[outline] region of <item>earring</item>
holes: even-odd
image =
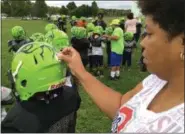
[[[181,53],[180,56],[181,60],[185,61],[184,60],[184,53]]]

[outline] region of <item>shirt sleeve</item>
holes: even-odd
[[[113,33],[112,36],[116,36],[120,38],[120,32],[118,28],[116,28]]]
[[[145,78],[142,82],[143,87],[147,87],[151,85],[156,82],[157,78],[156,75],[152,74],[149,75],[149,76]]]

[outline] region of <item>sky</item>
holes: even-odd
[[[133,2],[134,1],[96,1],[96,4],[97,2],[99,8],[112,9],[131,9]],[[69,2],[73,2],[71,1],[46,1],[46,4],[49,6],[54,6],[61,7],[62,5],[66,6]],[[90,5],[91,5],[92,1],[74,1],[77,6],[79,6],[83,4]]]

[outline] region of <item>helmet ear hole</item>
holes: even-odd
[[[27,80],[22,80],[21,83],[22,86],[25,87],[26,87],[27,83]]]

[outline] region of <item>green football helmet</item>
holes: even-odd
[[[11,30],[11,35],[12,35],[14,39],[19,40],[25,39],[26,35],[25,30],[24,31],[23,27],[19,26],[14,26]]]
[[[93,23],[88,23],[86,27],[87,31],[88,32],[92,32],[93,31],[95,27]]]
[[[74,38],[77,28],[77,26],[73,26],[71,29],[71,33]]]
[[[96,33],[102,35],[104,31],[102,27],[100,26],[96,26],[94,29],[93,33]]]
[[[77,27],[75,26],[71,28],[71,30],[72,36],[78,38],[76,39],[81,39],[87,37],[87,32],[85,28],[83,27]]]
[[[80,20],[85,21],[87,21],[86,17],[80,17]]]
[[[111,27],[107,27],[105,30],[105,34],[110,35],[113,33],[113,28]]]
[[[126,18],[122,17],[118,20],[123,21],[125,21],[125,19]]]
[[[48,23],[45,27],[45,31],[46,33],[52,30],[57,29],[59,28],[54,24],[52,23],[49,24]]]
[[[32,34],[33,35],[29,38],[32,39],[34,41],[40,42],[44,42],[45,41],[45,37],[44,34],[40,33],[36,33]]]
[[[93,34],[93,30],[92,32],[88,32],[87,36],[88,38],[92,36]]]
[[[131,32],[125,32],[124,35],[124,40],[127,41],[132,41],[134,36],[135,35]]]
[[[61,15],[61,18],[64,19],[66,18],[66,15]]]
[[[72,16],[71,19],[75,21],[76,20],[77,20],[76,16]]]
[[[52,41],[54,37],[52,30],[50,31],[48,31],[45,35],[45,42],[49,43],[47,44],[52,44]]]
[[[120,24],[120,20],[118,19],[113,19],[110,24],[112,27],[114,25],[119,26]]]
[[[11,65],[12,74],[15,85],[15,88],[20,100],[25,101],[29,99],[30,97],[34,96],[35,93],[44,92],[50,91],[55,89],[58,88],[64,84],[66,75],[66,64],[58,60],[55,49],[50,45],[44,42],[31,42],[21,47],[14,56]]]
[[[101,35],[101,33],[100,29],[95,29],[93,32],[93,34],[97,34]]]
[[[53,30],[52,32],[53,36],[52,34],[53,38],[51,44],[54,46],[57,51],[59,51],[63,49],[64,48],[69,46],[69,39],[68,35],[64,32],[60,30],[56,29],[57,30]]]

